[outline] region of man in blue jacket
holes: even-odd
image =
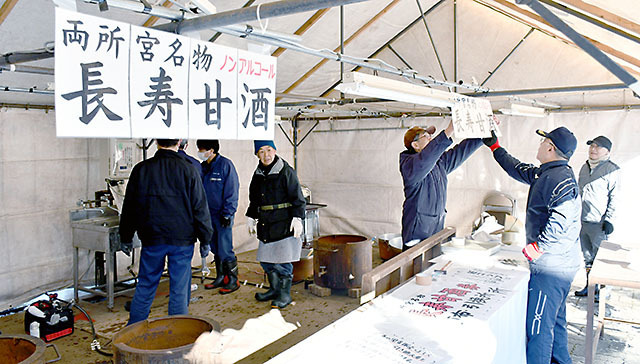
[[[404,134],[404,144],[407,149],[400,153],[400,171],[403,180],[405,200],[403,205],[402,226],[403,250],[443,229],[446,215],[447,181],[447,175],[457,168],[476,150],[482,145],[482,139],[466,139],[447,152],[448,147],[452,145],[453,124],[451,121],[447,128],[432,138],[436,127],[430,126],[426,129],[418,127],[413,127]]]
[[[565,127],[559,127],[550,132],[537,130],[538,134],[544,137],[537,152],[537,158],[541,163],[540,167],[520,162],[500,146],[495,135],[483,140],[491,149],[496,160],[511,177],[530,186],[527,203],[526,222],[525,226],[527,244],[523,250],[524,256],[529,260],[530,274],[526,322],[527,346],[527,364],[571,363],[568,347],[566,324],[566,300],[572,282],[580,266],[580,244],[579,244],[581,205],[578,185],[568,161],[576,149],[577,141],[574,135]]]
[[[213,252],[216,269],[216,278],[213,283],[205,285],[205,289],[220,288],[219,293],[224,294],[231,293],[240,287],[237,277],[238,270],[236,257],[233,250],[232,227],[238,204],[239,186],[239,180],[235,167],[231,160],[219,154],[219,140],[197,140],[198,155],[203,160],[202,165],[203,183],[207,198],[214,233],[210,245]]]
[[[165,258],[168,258],[168,269],[170,278],[169,315],[181,315],[188,314],[188,300],[191,282],[191,262],[196,238],[203,242],[210,242],[212,234],[210,216],[200,175],[187,160],[178,154],[178,139],[157,139],[158,150],[153,157],[137,164],[132,170],[127,187],[120,220],[119,231],[122,251],[129,255],[132,249],[132,240],[136,230],[142,243],[138,281],[130,310],[129,325],[147,319],[165,264]],[[209,246],[201,244],[200,251],[202,257],[209,253]]]

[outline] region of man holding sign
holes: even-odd
[[[403,206],[402,226],[403,250],[407,249],[416,243],[431,236],[437,232],[443,229],[446,214],[447,180],[447,175],[458,167],[475,151],[483,144],[481,139],[467,139],[447,151],[453,142],[451,138],[454,131],[452,120],[447,128],[434,137],[435,127],[431,125],[425,129],[417,126],[410,129],[404,134],[404,143],[406,150],[400,153],[400,170],[403,180],[405,200]]]

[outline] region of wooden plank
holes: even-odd
[[[17,4],[18,0],[6,0],[0,8],[0,23],[1,25],[6,18],[7,18],[9,14],[16,4]]]
[[[558,31],[549,23],[536,13],[525,10],[505,0],[491,0],[491,2],[496,3],[509,10],[495,6],[484,0],[473,0],[476,2],[490,8],[524,24],[532,27],[546,35],[553,37],[573,46],[578,47],[572,41],[564,37],[562,33]],[[609,56],[614,57],[627,62],[639,68],[640,59],[631,56],[581,34],[586,39],[592,43],[597,48]],[[633,73],[638,74],[638,69],[629,69],[627,66],[622,68]],[[551,31],[541,28],[539,24],[543,24],[554,30]]]
[[[324,16],[329,9],[330,8],[324,8],[326,9],[321,9],[317,11],[301,26],[293,33],[296,35],[302,35]],[[272,56],[277,57],[283,53],[287,48],[278,47],[272,54]]]
[[[368,21],[360,28],[348,38],[348,39],[344,41],[344,45],[348,44],[356,38],[363,32],[372,25],[392,8],[400,2],[400,0],[394,0],[385,7],[385,8]],[[313,74],[329,60],[324,58],[315,65],[302,76],[287,88],[283,93],[288,93],[299,86],[303,82],[307,79]],[[340,49],[340,45],[334,49],[334,52],[338,52]]]
[[[413,247],[390,259],[380,265],[362,276],[362,291],[361,304],[366,302],[394,287],[380,287],[377,283],[386,279],[395,272],[399,270],[399,277],[398,284],[403,282],[409,279],[426,267],[425,260],[425,254],[430,258],[433,257],[434,251],[440,253],[440,244],[455,235],[456,228],[450,227],[446,228],[417,244]],[[421,264],[416,264],[417,260]],[[376,292],[372,296],[371,292]]]
[[[576,9],[584,11],[589,13],[600,19],[601,19],[610,23],[629,30],[634,32],[640,35],[640,24],[631,21],[625,18],[593,5],[580,0],[562,0],[558,3],[563,3]]]

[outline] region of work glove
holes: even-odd
[[[482,140],[485,145],[491,149],[491,151],[495,151],[496,149],[500,148],[499,142],[494,130],[492,130],[491,133],[491,137],[483,138]]]
[[[122,252],[128,256],[130,256],[131,251],[133,250],[133,246],[132,242],[124,243],[126,242],[121,242],[120,247]]]
[[[220,221],[221,227],[225,228],[231,226],[231,217],[229,216],[220,216]]]
[[[604,220],[602,228],[603,232],[607,235],[609,235],[614,231],[614,227],[613,226],[610,222]]]
[[[290,231],[293,231],[294,237],[301,237],[303,233],[303,227],[301,218],[297,217],[294,217],[291,222]]]
[[[248,231],[250,235],[256,235],[257,233],[257,220],[250,217],[248,217],[247,220],[247,225]]]
[[[200,247],[199,247],[201,258],[206,258],[209,254],[211,252],[209,244],[200,243]]]
[[[530,261],[534,261],[541,257],[543,253],[540,249],[536,241],[532,243],[528,244],[523,248],[522,252],[525,257]]]

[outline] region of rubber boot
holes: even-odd
[[[212,289],[222,287],[225,274],[223,267],[220,260],[216,257],[214,261],[215,261],[216,271],[216,276],[215,280],[211,283],[209,284],[205,284],[204,287],[206,289]]]
[[[272,308],[284,308],[292,302],[292,299],[290,293],[291,285],[292,281],[292,277],[288,276],[279,276],[280,282],[278,289],[278,297],[273,300],[271,304]]]
[[[237,264],[237,259],[235,258],[231,261],[227,261],[221,262],[225,273],[223,280],[223,284],[219,290],[220,294],[228,294],[233,292],[240,288],[240,284],[237,278],[238,269]]]
[[[575,296],[580,297],[586,297],[588,294],[588,287],[589,277],[590,267],[586,268],[586,283],[584,288],[578,291],[575,291],[574,294]],[[597,288],[596,286],[596,290],[597,292]]]
[[[280,281],[278,273],[276,271],[272,271],[267,273],[267,277],[269,282],[270,287],[268,291],[256,293],[255,296],[256,300],[261,301],[266,301],[274,299],[278,297],[279,291],[278,289]]]

